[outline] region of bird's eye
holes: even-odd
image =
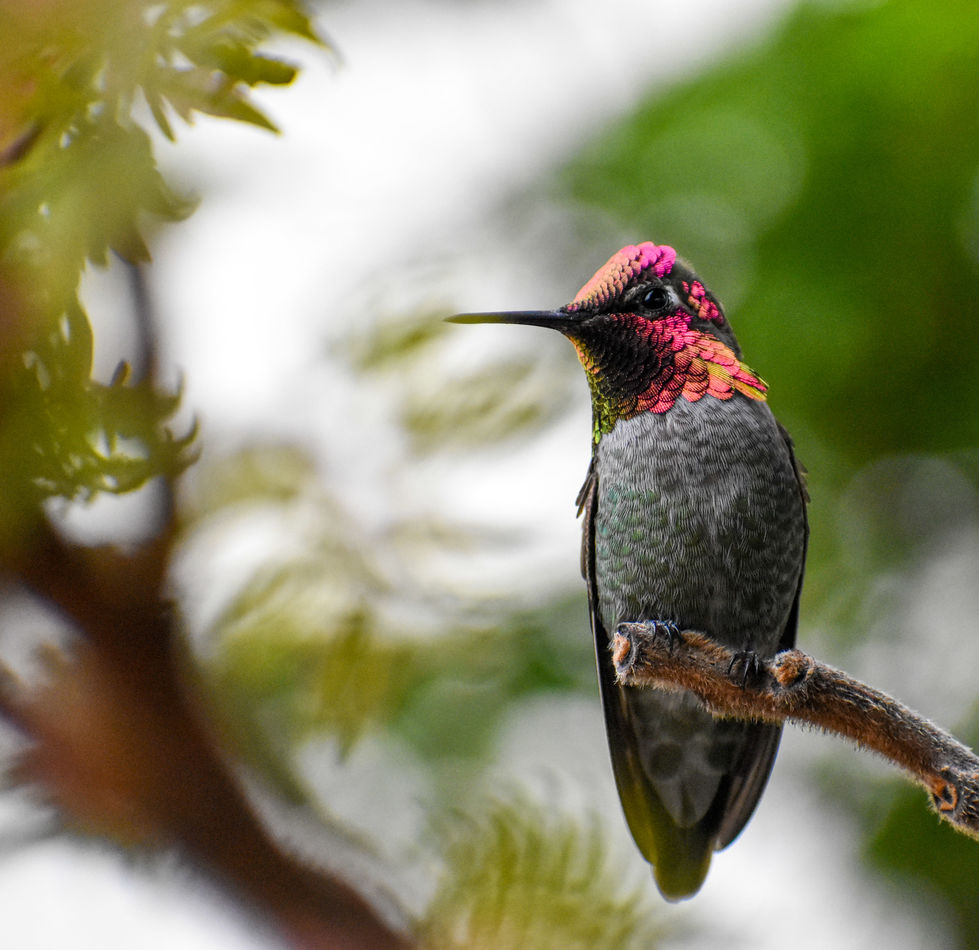
[[[666,308],[670,301],[670,295],[664,286],[655,286],[645,293],[642,299],[642,303],[644,307],[652,311],[660,311]]]

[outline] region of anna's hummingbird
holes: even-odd
[[[622,248],[585,284],[571,303],[557,310],[460,315],[451,319],[462,323],[499,322],[556,328],[571,340],[586,371],[592,397],[593,435],[591,463],[578,500],[583,522],[582,570],[586,581],[612,765],[625,816],[638,848],[651,864],[658,887],[669,900],[694,895],[705,878],[712,851],[726,847],[746,825],[767,782],[780,739],[780,726],[712,717],[691,694],[621,686],[616,681],[609,651],[610,636],[623,622],[644,622],[670,637],[682,628],[702,631],[741,654],[748,674],[753,656],[769,656],[794,644],[807,538],[806,493],[789,437],[766,405],[767,385],[741,361],[741,350],[717,300],[671,247],[648,242]]]

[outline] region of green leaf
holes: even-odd
[[[227,36],[219,36],[197,49],[185,42],[181,47],[190,60],[198,65],[219,70],[235,81],[251,86],[262,83],[283,85],[291,83],[297,74],[296,68],[278,59],[254,53],[249,43]]]
[[[179,116],[191,123],[194,111],[253,124],[271,131],[277,131],[274,125],[261,113],[247,102],[245,95],[234,85],[220,78],[220,74],[204,67],[195,67],[178,71],[172,70],[162,77],[158,85],[161,94]]]
[[[89,380],[93,343],[87,316],[77,303],[21,356],[20,368],[5,374],[4,414],[0,419],[0,467],[5,473],[5,485],[26,505],[36,505],[49,497],[90,498],[99,492],[123,493],[140,487],[158,475],[174,476],[193,461],[194,430],[174,438],[166,423],[179,406],[179,395],[154,390],[148,383],[104,386]]]

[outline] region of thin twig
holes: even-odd
[[[979,756],[935,724],[917,714],[889,696],[797,650],[782,651],[771,660],[745,666],[741,657],[700,632],[686,631],[671,639],[645,623],[620,624],[611,647],[618,678],[624,685],[692,690],[714,715],[780,723],[787,721],[803,722],[844,737],[891,760],[927,790],[937,813],[961,832],[979,839]]]

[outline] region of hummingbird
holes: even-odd
[[[705,879],[713,852],[730,845],[748,822],[768,781],[780,740],[780,725],[712,717],[692,693],[623,686],[617,682],[609,648],[611,637],[622,623],[639,623],[671,639],[686,629],[701,631],[733,650],[748,677],[759,659],[794,646],[808,534],[805,482],[789,436],[767,406],[767,384],[748,367],[720,303],[672,247],[645,242],[620,249],[581,289],[569,304],[554,310],[459,314],[449,320],[461,323],[509,323],[556,329],[571,341],[586,373],[592,404],[591,460],[577,503],[583,522],[581,568],[586,583],[607,735],[614,776],[627,825],[664,898],[677,901],[696,894]]]

